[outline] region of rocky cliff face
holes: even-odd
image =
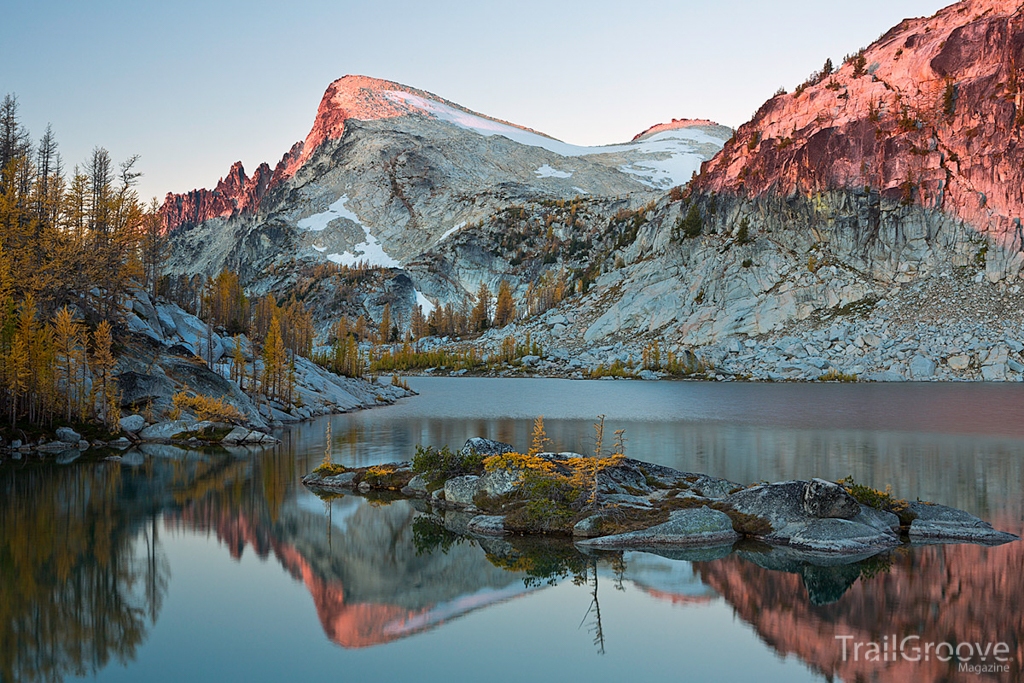
[[[1024,128],[1024,15],[1017,0],[966,0],[941,10],[932,17],[905,20],[863,51],[848,58],[834,73],[824,69],[791,93],[778,95],[764,104],[751,121],[739,128],[735,138],[706,167],[696,186],[700,191],[730,194],[750,198],[808,196],[836,190],[865,191],[902,204],[918,206],[955,217],[1011,254],[989,274],[1017,276],[1021,263],[1024,192],[1022,132]]]
[[[661,198],[632,243],[617,251],[589,294],[549,314],[561,322],[527,325],[534,337],[584,359],[581,370],[612,359],[639,362],[643,336],[675,348],[695,348],[720,374],[772,379],[813,379],[830,373],[880,380],[950,378],[999,380],[1024,378],[1021,333],[1024,315],[1019,304],[1022,251],[1020,219],[1024,212],[1020,68],[1024,63],[1024,20],[1017,2],[975,0],[954,5],[928,18],[906,20],[835,70],[825,68],[794,92],[773,97],[743,126],[681,196]]]

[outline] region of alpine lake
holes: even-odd
[[[628,457],[744,482],[846,477],[910,500],[918,498],[964,509],[1011,533],[1024,533],[1024,386],[990,384],[764,384],[420,377],[407,380],[419,395],[382,408],[319,419],[280,431],[281,445],[263,450],[186,449],[146,444],[112,463],[89,451],[69,463],[31,455],[0,462],[0,683],[44,681],[633,681],[1019,681],[1024,675],[1024,544],[905,546],[854,564],[773,563],[760,545],[740,542],[732,551],[580,552],[568,538],[466,537],[439,525],[425,502],[396,497],[348,495],[322,500],[299,482],[326,455],[348,467],[409,460],[418,445],[458,447],[476,435],[527,448],[535,416],[542,415],[555,450],[592,451],[594,420],[604,414],[606,434],[624,428]],[[925,643],[1005,644],[1009,653],[997,671],[966,668],[995,661],[923,654]],[[895,653],[892,644],[908,639],[921,650]],[[884,656],[867,656],[873,642]]]

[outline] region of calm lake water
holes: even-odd
[[[326,423],[331,422],[333,460],[353,466],[408,459],[417,444],[459,446],[470,436],[486,436],[526,448],[534,416],[541,414],[557,449],[589,451],[594,416],[605,414],[607,430],[626,429],[628,456],[743,482],[847,475],[910,499],[918,497],[966,509],[1011,532],[1024,532],[1024,388],[1006,385],[830,385],[416,378],[409,383],[422,394],[391,407],[322,419],[284,431],[280,447],[256,453],[147,446],[116,464],[81,459],[61,466],[31,458],[0,463],[0,681],[282,681],[286,680],[433,681],[868,681],[1020,681],[1024,642],[1024,544],[908,547],[852,565],[812,566],[758,545],[697,552],[579,554],[569,542],[465,538],[439,525],[422,503],[343,496],[325,503],[298,481],[324,458]],[[873,643],[888,635],[930,642],[1007,642],[1012,660],[1005,674],[960,673],[955,661],[843,661],[840,636]]]

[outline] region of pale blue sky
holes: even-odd
[[[37,139],[51,121],[68,165],[82,161],[94,145],[106,146],[117,159],[140,153],[143,197],[213,185],[237,159],[250,171],[263,160],[275,164],[292,143],[306,136],[326,85],[349,72],[384,78],[425,89],[474,110],[523,125],[575,144],[600,144],[624,141],[654,123],[680,117],[709,118],[734,127],[744,122],[781,84],[791,89],[830,57],[835,61],[869,43],[904,17],[930,15],[946,4],[940,0],[762,0],[587,2],[527,1],[502,3],[434,1],[356,2],[314,0],[286,2],[257,0],[152,2],[133,0],[7,0],[2,14],[5,26],[0,52],[0,94],[13,91],[19,98],[23,120]]]

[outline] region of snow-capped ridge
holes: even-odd
[[[660,123],[654,125],[646,129],[632,138],[632,142],[639,141],[647,137],[666,131],[697,127],[718,127],[721,125],[708,119],[691,119],[687,118],[677,119],[673,118],[670,122]]]

